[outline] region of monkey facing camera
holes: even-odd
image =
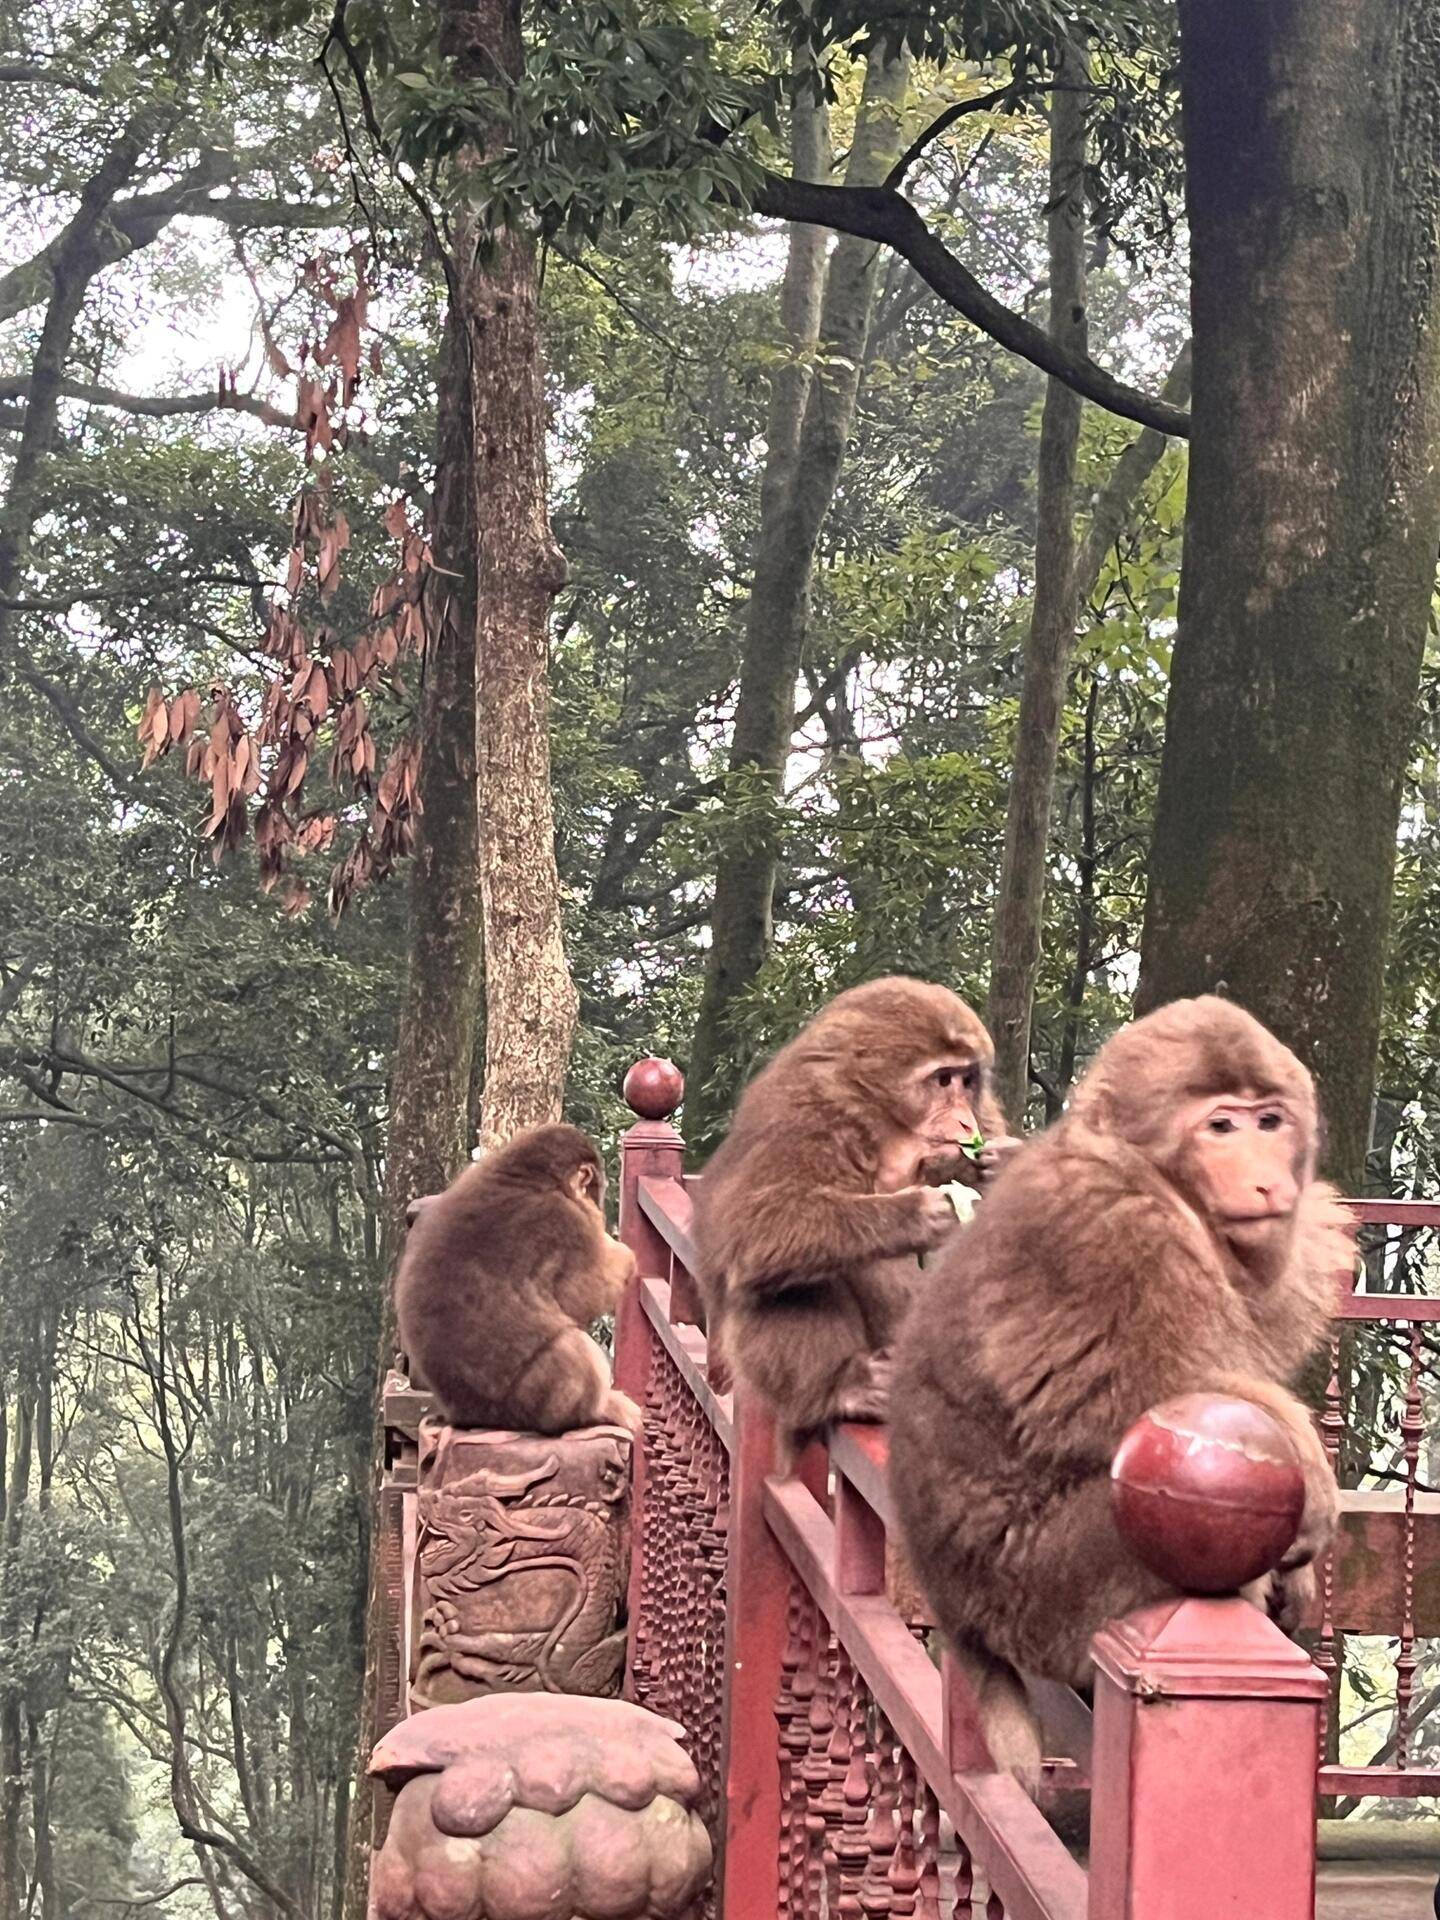
[[[603,1216],[605,1180],[598,1150],[579,1128],[559,1124],[530,1128],[463,1170],[449,1188],[416,1209],[396,1281],[396,1306],[402,1343],[450,1424],[556,1435],[595,1424],[618,1425],[638,1434],[642,1417],[634,1402],[613,1388],[608,1359],[586,1330],[597,1318],[615,1310],[636,1269],[633,1254],[606,1233]]]
[[[1327,1338],[1337,1274],[1354,1267],[1354,1229],[1332,1189],[1315,1178],[1318,1115],[1312,1078],[1291,1052],[1237,1006],[1209,997],[1174,1003],[1122,1030],[1100,1051],[1063,1117],[1005,1168],[990,1197],[926,1275],[897,1353],[890,1471],[901,1528],[915,1571],[974,1696],[991,1758],[1033,1790],[1039,1778],[1040,1737],[1019,1676],[1023,1671],[1083,1687],[1091,1677],[1090,1640],[1107,1621],[1184,1590],[1196,1564],[1177,1549],[1162,1572],[1116,1521],[1111,1464],[1135,1422],[1175,1421],[1161,1403],[1196,1393],[1246,1403],[1252,1451],[1262,1443],[1266,1415],[1292,1450],[1302,1489],[1291,1543],[1244,1594],[1288,1628],[1299,1621],[1337,1522],[1338,1493],[1313,1417],[1287,1385]],[[1255,1500],[1283,1506],[1294,1490],[1282,1458],[1257,1462]],[[1132,1440],[1119,1472],[1132,1480],[1138,1468]]]

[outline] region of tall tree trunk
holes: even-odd
[[[432,547],[436,563],[428,612],[429,637],[421,712],[420,794],[423,805],[409,879],[409,947],[406,991],[391,1074],[382,1253],[387,1271],[392,1266],[402,1239],[406,1207],[413,1198],[442,1189],[462,1166],[471,1151],[470,1089],[481,1002],[482,940],[476,781],[476,549],[471,366],[466,328],[452,301],[447,311],[438,379],[436,468]]]
[[[443,1188],[466,1161],[472,1144],[470,1089],[479,1021],[481,982],[481,907],[478,860],[475,675],[476,646],[474,476],[469,342],[454,300],[447,307],[438,381],[436,465],[432,544],[436,565],[427,612],[429,633],[421,705],[420,817],[410,869],[407,984],[392,1064],[380,1269],[384,1276],[376,1376],[394,1364],[397,1345],[390,1275],[401,1245],[408,1202]],[[372,1525],[384,1457],[384,1433],[377,1396],[370,1454],[371,1497],[365,1511],[368,1597],[355,1771],[347,1828],[345,1913],[364,1916],[372,1798],[366,1771],[374,1725],[381,1650],[379,1639],[381,1570]]]
[[[486,267],[465,275],[463,303],[475,369],[472,397],[476,454],[479,622],[477,668],[481,877],[485,942],[485,1074],[481,1112],[481,1145],[499,1145],[521,1126],[558,1119],[579,1004],[564,952],[551,780],[548,617],[566,570],[548,518],[545,454],[546,412],[539,331],[538,282],[533,243],[519,232],[503,232]],[[497,2],[475,12],[502,71],[517,71],[520,55],[518,0]]]
[[[1061,721],[1077,614],[1075,570],[1075,472],[1083,402],[1072,389],[1052,378],[1047,383],[1038,454],[1035,580],[1031,618],[1024,650],[1018,724],[993,925],[987,1021],[996,1048],[996,1089],[1000,1104],[1014,1125],[1020,1125],[1028,1094],[1033,999],[1040,962],[1049,831]],[[1088,52],[1073,41],[1064,48],[1050,102],[1049,203],[1047,221],[1051,336],[1068,350],[1087,354],[1084,171],[1085,167]]]
[[[802,357],[807,341],[819,343],[813,376],[806,375],[801,357],[775,384],[761,502],[762,520],[743,648],[729,771],[740,778],[730,800],[711,917],[711,945],[688,1077],[687,1136],[702,1151],[712,1145],[729,1109],[739,1076],[729,1058],[728,1016],[737,998],[754,981],[771,946],[783,776],[794,727],[796,689],[807,628],[812,575],[819,538],[836,487],[853,423],[881,252],[874,243],[846,235],[837,241],[822,279],[824,234],[799,226],[792,231],[782,314],[787,339]],[[882,182],[897,154],[900,118],[909,78],[908,57],[870,57],[845,183],[862,187]],[[828,137],[797,96],[794,167],[828,171]]]
[[[1223,990],[1275,1029],[1316,1071],[1330,1122],[1330,1170],[1348,1183],[1363,1175],[1378,1038],[1399,807],[1440,538],[1440,300],[1437,296],[1440,192],[1440,14],[1430,0],[1360,0],[1332,9],[1283,0],[1258,10],[1237,0],[1181,0],[1182,93],[1192,265],[1193,428],[1180,610],[1150,870],[1137,1010],[1201,990]]]
[[[391,1090],[392,1112],[386,1177],[384,1255],[387,1271],[399,1248],[408,1201],[445,1185],[468,1156],[483,972],[485,1053],[480,1144],[494,1147],[523,1125],[558,1118],[579,1003],[564,957],[550,777],[548,616],[565,568],[549,526],[544,443],[546,420],[534,248],[525,236],[504,232],[484,237],[464,218],[457,220],[439,384],[435,550],[447,599],[435,612],[422,718],[421,831],[411,883],[410,965]],[[520,78],[523,61],[519,0],[444,0],[440,51],[463,79]],[[375,1718],[379,1567],[372,1537],[361,1726],[348,1829],[344,1916],[363,1920],[372,1801],[365,1770]],[[380,1347],[382,1369],[394,1352],[393,1302],[386,1287]],[[378,1477],[384,1442],[377,1424],[373,1469]]]

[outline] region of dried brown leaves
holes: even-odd
[[[257,692],[251,726],[231,690],[218,682],[209,689],[209,721],[201,728],[202,699],[192,687],[167,700],[159,686],[150,690],[138,729],[144,767],[183,745],[187,775],[208,784],[211,804],[202,830],[217,864],[248,830],[251,800],[261,886],[267,893],[279,886],[283,911],[293,916],[307,911],[313,893],[292,863],[332,850],[346,805],[363,808],[358,835],[332,872],[328,896],[333,913],[412,850],[420,810],[418,746],[402,738],[379,773],[370,704],[402,657],[422,655],[427,644],[426,584],[433,565],[428,541],[412,524],[404,497],[393,500],[384,512],[384,531],[400,545],[397,566],[372,593],[368,621],[347,643],[322,622],[342,584],[342,560],[352,544],[349,521],[333,505],[332,449],[344,449],[351,429],[344,418],[361,384],[368,296],[366,249],[357,246],[347,255],[355,285],[343,292],[333,266],[317,257],[304,270],[305,281],[329,311],[328,328],[312,355],[315,369],[336,369],[328,380],[306,369],[312,347],[303,344],[297,370],[266,335],[271,370],[297,379],[296,411],[305,430],[307,465],[323,457],[316,478],[301,487],[295,502],[284,584],[270,598],[262,648],[276,666]],[[331,741],[326,773],[338,800],[305,809],[304,791],[327,724]],[[367,356],[372,373],[380,370],[378,345]]]

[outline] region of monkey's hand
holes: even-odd
[[[1328,1552],[1338,1528],[1340,1509],[1339,1491],[1327,1462],[1314,1464],[1306,1461],[1305,1499],[1299,1531],[1294,1542],[1281,1563],[1281,1572],[1286,1574],[1309,1566]]]
[[[928,1252],[944,1243],[956,1229],[959,1222],[954,1204],[943,1188],[926,1186],[906,1189],[895,1198],[913,1199],[916,1217],[914,1252]]]
[[[1317,1586],[1313,1564],[1288,1570],[1278,1569],[1253,1582],[1243,1590],[1243,1597],[1263,1612],[1285,1633],[1292,1633],[1303,1623],[1313,1604]]]
[[[1024,1141],[1016,1136],[1002,1135],[988,1140],[977,1161],[982,1181],[988,1184],[1008,1161],[1013,1154],[1024,1146]]]
[[[623,1294],[637,1274],[637,1263],[633,1250],[606,1234],[605,1239],[605,1277],[617,1297]]]
[[[880,1423],[888,1417],[892,1363],[888,1349],[857,1356],[845,1369],[837,1385],[831,1409],[832,1419]]]

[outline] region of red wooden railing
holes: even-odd
[[[1436,1792],[1440,1771],[1417,1763],[1416,1644],[1440,1619],[1439,1504],[1421,1484],[1425,1324],[1440,1318],[1440,1299],[1359,1292],[1341,1302],[1323,1431],[1349,1492],[1344,1534],[1322,1578],[1316,1663],[1240,1600],[1172,1602],[1114,1625],[1097,1639],[1094,1713],[1063,1687],[1033,1687],[1055,1758],[1047,1763],[1047,1789],[1090,1788],[1088,1871],[1014,1781],[986,1770],[959,1678],[929,1658],[922,1622],[896,1604],[887,1546],[891,1519],[884,1430],[849,1426],[778,1478],[770,1422],[710,1388],[692,1275],[691,1200],[681,1137],[666,1118],[645,1118],[623,1140],[620,1229],[640,1268],[616,1328],[616,1382],[645,1406],[631,1587],[629,1689],[637,1700],[684,1723],[705,1784],[720,1866],[714,1912],[732,1920],[910,1917],[931,1920],[1209,1920],[1219,1912],[1304,1920],[1314,1914],[1316,1793],[1405,1795]],[[1378,1764],[1317,1764],[1346,1634],[1387,1635],[1397,1641],[1393,1754]],[[1392,1388],[1400,1431],[1389,1490],[1347,1447],[1345,1338],[1352,1322],[1408,1332]],[[1364,1203],[1361,1220],[1410,1234],[1440,1224],[1440,1203]],[[1376,1257],[1371,1271],[1393,1281],[1396,1262]]]

